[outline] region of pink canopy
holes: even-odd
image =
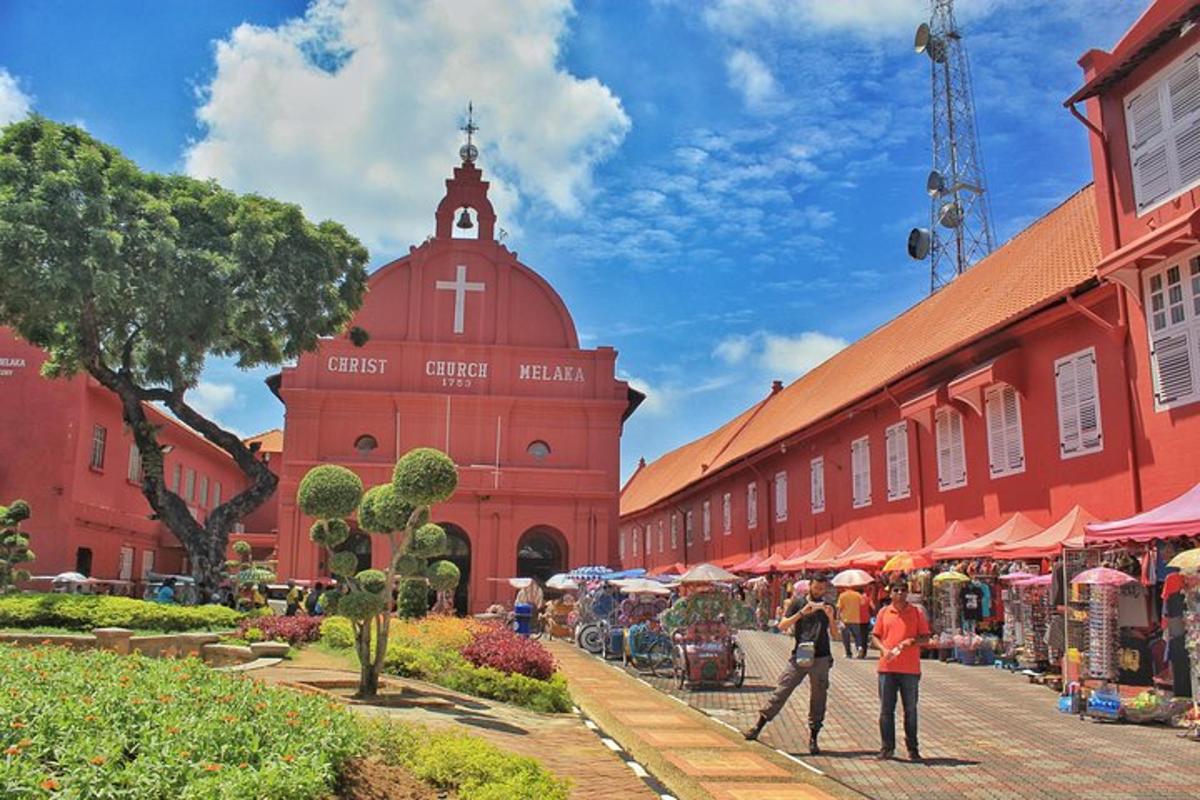
[[[951,560],[986,557],[993,555],[995,547],[1000,544],[1021,541],[1041,532],[1042,528],[1018,512],[992,531],[964,544],[934,549],[933,558],[940,560]]]
[[[830,567],[842,569],[848,568],[879,567],[888,559],[888,554],[877,550],[860,536],[836,558],[829,565]]]
[[[1121,541],[1143,542],[1200,533],[1200,483],[1184,494],[1153,509],[1123,520],[1090,523],[1086,527],[1085,540],[1087,544],[1110,543]]]
[[[749,571],[755,574],[762,575],[779,571],[779,565],[783,558],[780,554],[773,554],[763,559]]]
[[[923,555],[932,556],[935,549],[945,548],[969,542],[976,538],[976,533],[959,521],[952,521],[943,533],[935,541],[915,552]]]
[[[796,571],[811,568],[827,568],[828,562],[840,555],[841,549],[832,540],[827,539],[814,549],[798,557],[784,560],[778,566],[780,571]]]
[[[1045,585],[1051,585],[1054,576],[1045,573],[1045,575],[1035,576],[1012,582],[1011,586],[1018,587],[1027,587]]]
[[[755,555],[751,556],[731,566],[726,567],[732,572],[751,572],[755,566],[763,560],[762,557]]]
[[[998,558],[1015,559],[1046,558],[1059,554],[1064,547],[1080,548],[1084,546],[1084,528],[1089,523],[1095,522],[1097,518],[1081,506],[1076,505],[1063,517],[1041,532],[1020,541],[996,545],[994,555]]]

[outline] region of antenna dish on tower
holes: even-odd
[[[930,197],[939,197],[945,192],[946,188],[945,180],[941,173],[936,170],[931,170],[927,178],[926,190]]]
[[[930,230],[922,228],[913,228],[909,234],[907,244],[907,250],[909,257],[915,260],[923,260],[928,256],[932,238]]]
[[[925,53],[934,63],[944,63],[946,55],[943,41],[932,33],[928,23],[920,23],[914,38],[914,51],[919,54]]]

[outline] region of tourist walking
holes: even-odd
[[[286,582],[288,590],[286,595],[285,604],[285,616],[295,616],[300,609],[303,601],[303,591],[292,578]]]
[[[319,614],[321,596],[324,590],[324,586],[322,582],[317,582],[307,596],[305,600],[305,609],[308,615],[315,616]]]
[[[833,623],[833,608],[825,599],[827,584],[823,577],[810,580],[807,594],[798,593],[778,625],[782,633],[794,628],[795,642],[791,656],[774,692],[760,712],[756,724],[742,733],[747,740],[755,740],[765,725],[779,713],[792,693],[806,677],[810,677],[809,722],[810,735],[809,748],[811,754],[819,754],[818,735],[823,725],[826,708],[832,658],[830,640],[830,629]]]
[[[877,756],[880,760],[893,758],[895,749],[895,713],[898,694],[903,705],[905,741],[910,761],[922,761],[918,740],[918,691],[920,676],[920,646],[930,639],[930,627],[921,609],[907,602],[907,585],[901,581],[894,581],[889,586],[890,604],[882,608],[877,615],[872,640],[881,652],[878,669],[878,679],[881,708],[880,719],[881,749]]]
[[[842,590],[837,600],[838,618],[842,627],[841,635],[846,657],[852,658],[851,643],[852,638],[856,646],[858,658],[862,659],[866,657],[870,609],[869,601],[857,587],[849,587]]]

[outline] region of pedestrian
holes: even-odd
[[[315,616],[320,613],[318,610],[320,603],[321,595],[324,589],[323,582],[317,582],[306,598],[305,601],[305,609],[310,616]]]
[[[303,598],[303,591],[296,583],[294,579],[289,579],[286,584],[288,589],[285,600],[285,616],[295,616],[300,609]]]
[[[921,609],[907,602],[908,587],[903,581],[893,581],[889,587],[890,603],[878,612],[871,640],[881,651],[878,669],[878,681],[881,706],[880,717],[881,748],[876,758],[882,760],[893,758],[895,749],[895,712],[898,693],[903,706],[905,738],[909,759],[915,762],[922,761],[918,740],[918,690],[920,678],[920,646],[929,640],[931,631],[927,620]]]
[[[166,578],[156,594],[155,599],[156,602],[166,604],[173,604],[175,601],[175,578]]]
[[[852,658],[851,639],[853,639],[857,649],[858,658],[865,659],[867,651],[868,621],[870,617],[870,605],[864,594],[856,587],[849,587],[842,590],[838,597],[838,617],[842,627],[842,639],[846,658]]]
[[[760,712],[756,724],[742,733],[747,740],[755,740],[765,725],[779,713],[792,693],[806,677],[810,677],[810,691],[808,720],[810,733],[809,750],[812,755],[819,755],[818,735],[824,722],[832,660],[830,630],[833,623],[833,609],[825,600],[827,584],[822,576],[809,581],[807,596],[798,592],[778,625],[782,633],[794,628],[794,644],[791,656],[774,692]]]

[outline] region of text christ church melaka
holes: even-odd
[[[512,589],[494,578],[531,575],[541,578],[586,563],[616,563],[619,484],[619,443],[623,422],[643,398],[615,376],[616,352],[610,347],[581,350],[572,318],[555,289],[495,239],[496,217],[469,144],[435,214],[435,236],[372,274],[364,303],[351,323],[370,334],[361,348],[344,338],[326,340],[281,374],[278,393],[286,405],[284,448],[279,489],[279,576],[305,578],[328,573],[319,550],[306,535],[311,523],[294,504],[298,481],[313,465],[338,462],[356,471],[367,486],[387,482],[397,457],[417,446],[445,450],[459,467],[460,485],[451,500],[434,508],[434,520],[445,527],[463,577],[456,602],[460,611],[480,611],[493,602],[511,602]],[[348,544],[360,554],[360,568],[383,565],[384,547],[372,552],[367,534],[356,534]],[[465,214],[478,238],[454,238]]]

